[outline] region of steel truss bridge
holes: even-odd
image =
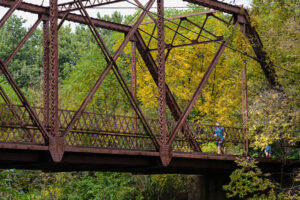
[[[262,69],[271,87],[281,90],[273,65],[266,53],[256,31],[250,24],[250,18],[246,9],[214,0],[184,0],[209,9],[203,12],[169,18],[164,18],[164,0],[157,0],[157,16],[148,11],[154,4],[156,0],[150,0],[144,5],[137,0],[130,1],[124,0],[72,0],[63,4],[56,0],[49,0],[49,6],[45,6],[27,3],[21,0],[0,0],[0,6],[9,8],[0,21],[0,28],[4,25],[9,17],[17,10],[28,12],[35,14],[39,17],[28,32],[12,52],[9,57],[0,59],[1,74],[5,77],[19,98],[21,105],[14,104],[7,95],[5,90],[0,86],[0,93],[4,103],[0,104],[0,168],[40,169],[50,171],[95,170],[120,171],[128,171],[138,173],[204,173],[231,172],[235,167],[234,161],[238,155],[219,155],[203,153],[200,145],[214,140],[213,134],[214,126],[192,123],[187,120],[191,110],[225,49],[231,40],[206,29],[206,25],[213,19],[240,30],[248,38],[259,61]],[[59,108],[58,93],[58,30],[65,21],[69,21],[87,25],[92,33],[101,53],[106,57],[107,66],[89,92],[78,110],[63,110]],[[184,110],[180,109],[173,95],[165,81],[165,63],[172,49],[187,46],[204,44],[211,42],[219,43],[219,47],[192,97],[189,101]],[[9,64],[41,22],[43,26],[43,107],[37,107],[29,103],[8,69]],[[118,116],[85,111],[86,107],[110,70],[112,70],[125,93],[134,111],[134,116]],[[158,88],[159,96],[158,119],[147,119],[139,105],[136,99],[136,50],[138,51]],[[142,9],[133,25],[119,24],[90,17],[89,9],[126,1]],[[242,96],[244,128],[226,127],[227,133],[226,143],[231,143],[241,147],[244,156],[248,154],[249,144],[246,125],[247,119],[247,65],[246,61],[242,64],[243,78]],[[129,42],[133,43],[132,62],[132,88],[129,87],[116,62]],[[120,46],[113,55],[108,50],[97,28],[101,28],[124,33],[124,38]],[[270,171],[280,171],[283,166],[288,170],[299,166],[299,162],[294,160],[285,160],[257,158],[260,162],[261,167]],[[183,21],[197,27],[198,31],[193,38],[180,33]],[[165,39],[165,29],[171,30],[174,34],[171,43],[167,43]],[[205,15],[205,20],[200,24],[192,21],[190,17]],[[155,24],[152,32],[147,32],[140,27],[149,23]],[[164,22],[174,20],[180,20],[175,29],[169,26]],[[215,14],[222,11],[230,16],[230,20],[222,19]],[[170,121],[166,120],[166,105],[171,112],[174,120]],[[142,22],[147,14],[152,21]],[[150,52],[157,51],[156,61]],[[203,34],[208,34],[210,38],[203,39]],[[152,48],[153,41],[157,43],[156,48]],[[148,39],[143,39],[142,34],[148,35]],[[177,38],[184,37],[184,41]]]

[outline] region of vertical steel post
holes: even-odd
[[[132,41],[132,57],[131,61],[132,77],[132,91],[133,97],[137,102],[137,89],[136,87],[137,83],[136,66],[136,41]],[[135,111],[133,109],[133,118],[134,116],[133,124],[133,131],[134,135],[137,136],[138,127],[137,118],[138,117]],[[135,137],[134,142],[136,148],[137,146],[137,138]]]
[[[49,81],[49,42],[50,44],[49,35],[49,20],[44,20],[43,23],[43,80],[43,105],[44,109],[43,113],[44,117],[44,126],[47,127],[49,126],[49,88],[50,90]]]
[[[247,126],[248,118],[248,112],[247,95],[247,63],[245,59],[244,61],[244,65],[242,67],[242,113],[243,125],[245,141],[245,154],[248,155],[248,140],[247,136],[248,130]]]
[[[249,142],[247,137],[248,135],[248,130],[247,126],[248,118],[248,113],[247,94],[247,62],[245,58],[244,59],[241,71],[242,73],[242,115],[243,125],[244,143],[244,154],[248,156],[248,152],[249,148],[248,149]],[[246,25],[243,20],[239,19],[240,27],[241,31],[245,36],[246,34]]]
[[[159,115],[160,135],[161,139],[160,140],[160,155],[162,163],[165,166],[169,165],[171,155],[170,154],[170,149],[167,145],[166,118],[166,106],[165,85],[165,48],[164,37],[165,39],[164,32],[164,0],[157,0],[157,8],[158,18],[157,22],[158,42],[158,53],[157,57],[158,69],[158,83],[159,95],[158,100],[159,112],[158,110]]]
[[[58,104],[58,7],[57,0],[50,0],[50,57],[50,61],[49,78],[50,82],[49,93],[50,106],[49,119],[49,123],[51,136],[49,142],[49,150],[51,154],[52,158],[54,162],[60,162],[64,153],[64,138],[59,136],[59,127]]]
[[[134,40],[132,43],[132,58],[131,62],[132,76],[132,90],[133,98],[135,99],[137,98],[136,94],[137,96],[136,83],[137,85],[136,74],[136,43]],[[134,114],[136,114],[135,111]]]
[[[57,136],[59,135],[58,130],[58,29],[57,31],[58,24],[57,26],[58,18],[58,13],[57,0],[50,0],[50,71],[49,75],[50,81],[50,122],[51,128],[52,130],[50,131],[53,136]]]

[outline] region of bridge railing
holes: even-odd
[[[149,136],[146,132],[140,120],[134,117],[96,113],[90,112],[84,112],[80,118],[75,124],[72,130],[65,137],[65,145],[71,146],[95,148],[118,149],[138,150],[147,151],[155,151],[155,148]],[[24,107],[17,105],[0,104],[0,142],[20,143],[45,144],[42,135],[32,122]],[[200,146],[207,143],[215,141],[213,134],[215,126],[187,122],[179,133],[173,145],[173,151],[178,152],[193,152],[195,151],[190,142],[193,138]],[[245,143],[244,133],[242,128],[225,127],[227,135],[226,138],[226,143],[241,144]],[[62,136],[65,129],[70,122],[76,111],[66,110],[59,110],[59,131]],[[159,129],[159,121],[156,119],[148,119],[147,121],[158,140],[160,140]],[[33,107],[40,120],[44,121],[43,108],[37,107]],[[176,121],[167,121],[167,130],[170,135],[176,124]]]
[[[214,136],[214,129],[217,128],[213,125],[209,125],[189,122],[187,122],[180,133],[179,132],[178,139],[174,141],[173,147],[174,151],[183,152],[192,152],[194,151],[192,147],[190,142],[190,138],[192,138],[201,146],[199,147],[204,146],[211,142],[215,142],[217,140]],[[244,131],[242,128],[230,127],[226,127],[225,125],[226,137],[224,141],[224,144],[228,145],[229,144],[236,145],[240,145],[242,149],[243,147],[244,149],[245,142],[245,138]],[[173,122],[174,124],[177,122]]]

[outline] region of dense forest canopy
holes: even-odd
[[[218,121],[227,126],[242,126],[242,96],[241,88],[242,78],[241,69],[245,59],[247,61],[249,120],[249,137],[254,141],[251,145],[253,155],[257,155],[269,143],[293,145],[300,141],[299,105],[300,99],[299,69],[300,33],[299,2],[291,0],[253,0],[249,11],[252,23],[260,35],[264,48],[275,65],[276,72],[284,90],[284,94],[277,91],[271,90],[258,62],[236,51],[226,48],[214,71],[192,111],[188,120],[206,124],[211,124]],[[128,174],[93,172],[75,173],[58,173],[53,176],[45,173],[14,170],[1,170],[0,175],[0,197],[7,199],[155,199],[167,197],[174,198],[181,193],[188,192],[193,177],[176,175],[135,176]],[[60,108],[74,110],[78,108],[90,89],[106,66],[106,62],[87,27],[83,25],[77,25],[74,29],[68,25],[60,27],[59,34],[59,82]],[[220,44],[216,43],[209,43],[173,49],[170,54],[166,63],[166,81],[182,111],[196,88],[218,48]],[[21,49],[9,65],[8,68],[26,96],[33,105],[42,106],[42,79],[43,75],[42,58],[42,28],[39,27]],[[131,107],[113,73],[110,72],[87,107],[86,111],[127,115],[133,115]],[[137,99],[147,117],[158,118],[158,90],[140,55],[137,52]],[[0,30],[0,59],[5,60],[29,29],[24,26],[25,20],[14,14]],[[232,38],[229,46],[255,57],[252,47],[239,29],[234,30],[232,26],[227,27],[224,23],[211,18],[205,27],[214,34]],[[127,82],[131,87],[131,44],[129,43],[117,62]],[[99,32],[110,51],[115,52],[124,38],[123,34],[99,28]],[[108,21],[126,24],[131,24],[136,20],[135,15],[123,16],[116,11],[112,16],[97,17]],[[175,16],[204,11],[204,8],[191,5],[189,10],[183,10],[169,9],[165,11],[166,17]],[[0,76],[0,83],[14,103],[21,104],[3,76]],[[194,37],[197,28],[188,23],[183,22],[180,31],[183,35]],[[256,189],[261,191],[268,190],[269,194],[273,198],[279,186],[271,182],[268,186]],[[299,158],[299,152],[289,152],[282,148],[277,156],[286,157],[288,152],[294,158]],[[139,27],[150,34],[155,24],[148,24]],[[256,164],[252,160],[249,165],[255,169],[254,176],[261,177],[262,173],[256,169]],[[204,21],[205,16],[195,16],[190,19],[200,24]],[[173,35],[172,31],[166,28],[166,41],[170,42]],[[232,197],[240,193],[239,189],[230,185],[226,187],[237,192],[227,196]],[[187,42],[186,38],[177,35],[175,44]],[[216,13],[218,17],[229,20],[229,16],[222,13]],[[247,191],[247,198],[256,192],[255,186],[252,191]],[[165,22],[169,27],[176,29],[175,23]],[[150,37],[142,31],[141,33],[146,42]],[[209,151],[216,148],[208,144],[205,148]],[[292,190],[285,193],[287,195],[298,195]],[[153,41],[149,48],[156,48],[157,43]],[[255,199],[268,198],[254,194]],[[167,114],[168,119],[173,119],[168,109]],[[211,35],[204,33],[203,41]],[[241,161],[241,167],[250,168]],[[152,51],[152,56],[156,59],[156,52]],[[147,16],[144,21],[152,20]],[[281,198],[290,198],[283,195]]]

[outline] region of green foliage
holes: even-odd
[[[284,189],[282,193],[279,194],[281,195],[279,195],[282,200],[296,200],[300,199],[300,172],[298,168],[298,173],[295,174],[293,182],[292,187]]]
[[[292,0],[283,1],[279,0],[253,0],[252,7],[250,11],[252,24],[257,30],[264,45],[264,48],[275,65],[280,67],[275,67],[276,72],[279,81],[282,85],[284,89],[284,94],[279,93],[270,89],[266,83],[261,82],[257,72],[252,71],[248,71],[248,81],[249,109],[249,120],[250,138],[255,141],[251,144],[255,149],[262,150],[269,143],[274,145],[275,149],[275,156],[286,157],[288,152],[290,158],[299,158],[299,149],[291,153],[289,148],[279,147],[282,146],[289,146],[293,145],[300,140],[299,131],[299,104],[300,100],[299,91],[300,91],[299,76],[281,69],[282,68],[297,72],[299,71],[299,33],[299,8],[296,2]],[[255,82],[251,81],[253,75],[257,81]]]
[[[266,51],[276,65],[299,73],[300,66],[300,56],[299,58],[300,50],[299,46],[300,40],[300,27],[299,2],[292,0],[253,0],[251,11],[252,15],[251,19],[254,26],[258,32],[263,43]],[[293,95],[294,98],[299,98],[299,92],[300,88],[299,79],[299,75],[298,75],[276,68],[276,72],[279,78],[280,83],[283,85],[286,92]]]
[[[41,79],[40,79],[42,63],[41,54],[41,49],[38,45],[39,41],[41,41],[41,35],[39,30],[36,30],[20,50],[15,56],[8,66],[8,68],[12,74],[17,83],[22,87],[31,87],[39,83]],[[21,41],[26,34],[28,29],[24,27],[25,20],[15,15],[12,15],[0,30],[0,58],[4,61],[7,59]]]
[[[36,172],[33,172],[21,170],[9,169],[11,170],[1,170],[0,173],[0,199],[19,200],[27,200],[36,199],[36,189],[39,190],[40,188],[41,182],[38,175],[40,173]]]
[[[264,174],[257,166],[257,161],[250,157],[246,158],[239,158],[235,161],[238,167],[230,176],[230,182],[228,185],[224,185],[223,188],[226,192],[226,197],[229,198],[245,199],[250,200],[256,200],[254,199],[260,200],[264,199],[267,200],[276,199],[275,186],[276,186],[270,179],[270,174]]]
[[[217,120],[226,125],[236,125],[240,124],[240,106],[241,102],[240,93],[240,74],[241,64],[234,58],[239,58],[238,53],[226,49],[224,54],[218,63],[216,69],[210,77],[204,89],[193,108],[190,117],[191,120],[203,123],[211,123]],[[166,81],[171,91],[178,103],[181,109],[183,110],[192,96],[205,72],[220,45],[216,43],[203,44],[172,49],[166,63]],[[153,113],[156,117],[156,113],[150,110],[157,110],[157,103],[158,93],[156,85],[151,76],[147,71],[144,63],[138,62],[137,76],[142,77],[137,80],[138,91],[137,95],[143,106],[147,111],[147,113]],[[180,28],[179,31],[182,35],[177,35],[173,45],[177,45],[190,43],[183,35],[193,39],[197,39],[198,28],[184,21],[180,24],[188,29]],[[213,18],[209,18],[208,22],[205,26],[206,29],[217,35],[223,35],[237,37],[231,27],[227,27],[221,22]],[[165,35],[166,43],[171,43],[174,33],[171,29],[165,28]],[[188,18],[198,24],[202,24],[205,19],[205,15]],[[166,12],[166,16],[170,16],[186,14],[185,11],[177,11],[171,10]],[[149,33],[153,32],[154,24],[142,25],[141,29]],[[204,31],[198,41],[206,41],[213,36]],[[167,26],[176,31],[177,25],[166,21]],[[148,35],[141,32],[147,45],[150,39]],[[151,40],[150,48],[156,48],[157,44],[156,40]],[[195,9],[188,11],[189,13],[202,11],[199,7]],[[216,14],[223,19],[228,17],[222,14]],[[152,55],[156,60],[157,52],[153,52]],[[156,30],[153,36],[157,36]],[[139,56],[137,60],[142,60]],[[179,23],[178,19],[175,23]]]
[[[116,199],[125,200],[138,199],[136,200],[169,199],[175,199],[179,195],[185,194],[190,186],[191,182],[190,178],[182,175],[134,175],[127,173],[95,172],[52,173],[46,173],[16,170],[5,170],[0,173],[0,195],[1,199],[24,200],[32,199],[33,200],[50,200],[54,199],[59,200],[80,200],[84,199],[95,200],[114,200]]]
[[[204,152],[217,152],[217,146],[215,142],[208,142],[210,143],[205,143],[201,145],[201,150]]]
[[[67,179],[65,179],[63,183],[64,187],[63,187],[59,196],[57,199],[64,200],[79,200],[84,199],[99,200],[104,199],[111,200],[118,199],[123,200],[128,199],[133,199],[136,195],[137,191],[133,184],[133,180],[131,175],[126,173],[77,173]]]
[[[172,200],[177,198],[179,196],[186,193],[191,184],[191,177],[180,175],[172,175],[168,174],[170,175],[160,175],[142,176],[144,175],[139,176],[135,176],[133,177],[135,181],[136,185],[137,188],[140,193],[139,195],[141,199],[149,200],[156,199],[168,199]]]
[[[282,145],[294,145],[300,141],[300,136],[298,130],[300,129],[299,120],[300,113],[298,109],[299,103],[283,94],[272,90],[268,90],[270,91],[265,91],[255,98],[249,110],[249,115],[250,117],[249,122],[250,138],[254,147],[262,149],[268,144],[278,143]]]

